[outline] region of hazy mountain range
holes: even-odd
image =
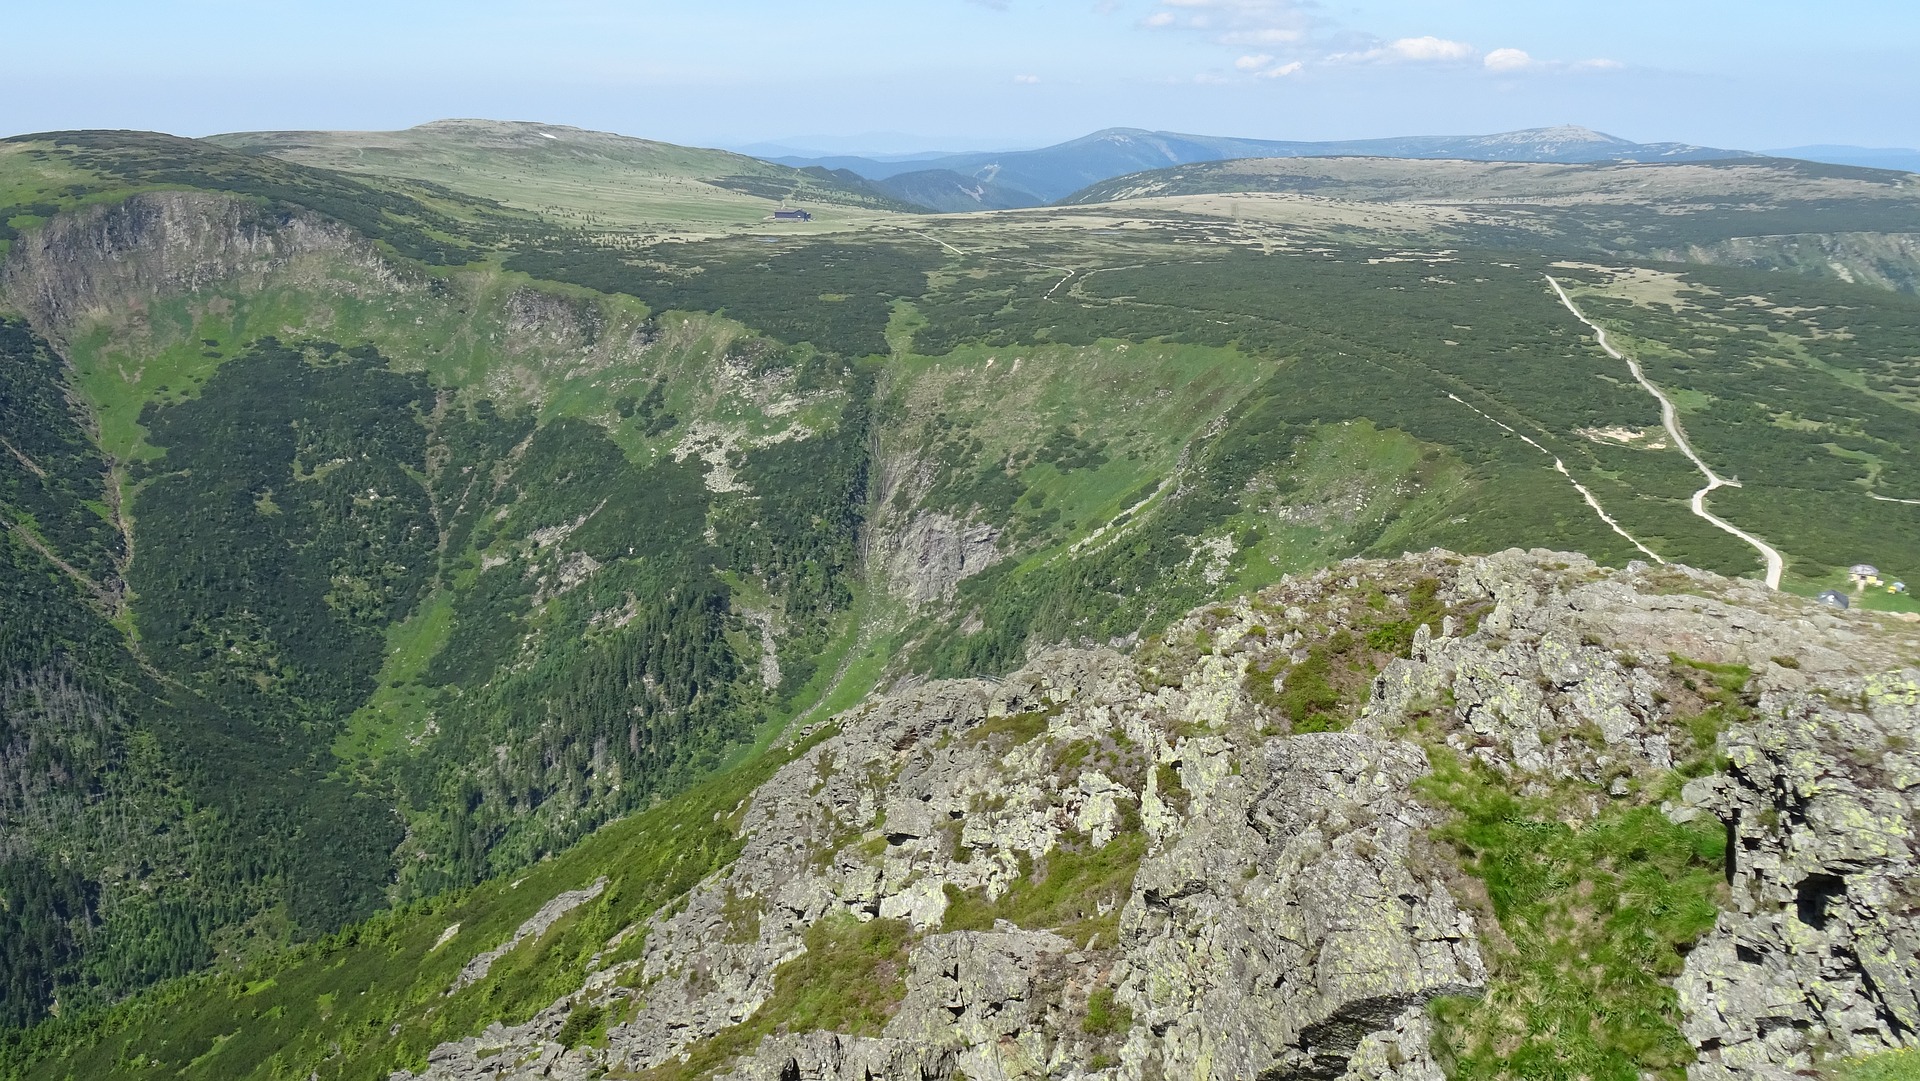
[[[1751,152],[1667,142],[1639,143],[1576,126],[1559,126],[1477,136],[1423,136],[1341,141],[1274,141],[1113,128],[1052,146],[1027,151],[961,153],[932,157],[783,156],[770,159],[786,165],[850,171],[868,179],[893,197],[944,211],[1046,205],[1094,183],[1131,173],[1191,163],[1248,158],[1348,156],[1566,163],[1724,160],[1757,156]]]
[[[1765,151],[1772,156],[1795,158],[1827,163],[1916,172],[1920,172],[1920,148],[1875,148],[1844,145],[1818,144]]]

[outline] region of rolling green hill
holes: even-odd
[[[562,126],[477,120],[445,120],[397,132],[253,132],[214,136],[205,141],[240,151],[343,172],[423,181],[537,214],[553,222],[592,231],[714,231],[759,222],[779,205],[807,206],[822,223],[863,220],[877,213],[920,210],[873,187],[853,173],[791,168],[724,151],[700,149]]]
[[[1276,158],[1200,163],[1118,177],[1083,189],[1063,201],[1080,205],[1147,200],[1170,209],[1278,220],[1343,220],[1375,229],[1394,221],[1400,235],[1454,244],[1564,252],[1587,251],[1619,257],[1783,269],[1915,292],[1920,284],[1920,184],[1908,173],[1780,159],[1634,164],[1532,164],[1461,161],[1402,161],[1352,157],[1312,159]]]
[[[1046,645],[1148,640],[1191,609],[1361,555],[1547,547],[1758,578],[1777,548],[1788,589],[1812,594],[1864,559],[1896,575],[1920,574],[1920,300],[1868,284],[1777,271],[1796,262],[1750,241],[1769,222],[1812,236],[1892,237],[1916,230],[1913,184],[1884,173],[1772,162],[1608,168],[1331,161],[1233,163],[1132,178],[1075,206],[938,218],[904,215],[843,181],[698,151],[542,126],[456,122],[384,136],[258,135],[198,141],[138,133],[65,133],[0,141],[0,528],[0,708],[0,975],[12,1068],[57,1077],[63,1056],[111,1047],[125,1076],[380,1076],[448,1041],[547,1009],[620,927],[668,902],[729,856],[728,814],[779,759],[774,736],[819,723],[878,689],[936,677],[1005,676]],[[472,953],[438,955],[445,925],[507,930],[603,872],[614,882],[596,914],[457,997],[441,994]],[[420,979],[394,983],[357,944],[378,941]],[[815,223],[761,223],[782,196],[819,209]],[[1645,376],[1602,348],[1584,317],[1605,330]],[[1907,598],[1874,592],[1859,604],[1912,611]]]

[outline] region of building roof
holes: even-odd
[[[1879,571],[1874,565],[1861,563],[1854,565],[1850,568],[1850,573],[1857,575],[1876,575]]]
[[[1841,609],[1850,609],[1850,603],[1846,595],[1836,590],[1830,590],[1820,592],[1815,598],[1817,602]]]

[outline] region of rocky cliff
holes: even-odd
[[[306,285],[373,296],[409,286],[372,243],[342,224],[307,211],[269,208],[242,198],[204,193],[160,191],[138,194],[116,204],[101,204],[59,216],[16,246],[0,270],[0,299],[23,311],[43,335],[62,344],[70,333],[89,321],[138,322],[149,303],[237,277],[253,279],[293,266],[307,256],[329,256],[310,265]],[[346,266],[358,271],[353,281],[324,279],[330,270]]]
[[[682,900],[615,935],[586,983],[528,1021],[439,1047],[419,1077],[1011,1078],[1038,1075],[1306,1079],[1520,1075],[1536,1053],[1590,1076],[1786,1077],[1824,1058],[1905,1046],[1915,1034],[1914,835],[1920,634],[1894,618],[1829,611],[1740,582],[1669,567],[1605,571],[1577,556],[1514,552],[1473,560],[1438,552],[1388,563],[1347,563],[1193,615],[1132,652],[1059,648],[1002,682],[958,681],[908,687],[792,737],[791,760],[734,812],[740,856]],[[511,942],[466,944],[492,958],[543,932],[524,928]],[[1548,1006],[1562,997],[1586,1025],[1557,1029]],[[1559,851],[1603,854],[1562,864],[1540,863]]]

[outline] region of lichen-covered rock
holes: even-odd
[[[1156,1060],[1167,1075],[1338,1077],[1361,1039],[1407,1009],[1438,995],[1472,991],[1486,978],[1470,924],[1442,885],[1412,872],[1407,849],[1432,814],[1414,802],[1409,786],[1427,767],[1417,747],[1330,732],[1271,740],[1235,773],[1194,784],[1208,791],[1173,842],[1143,864],[1122,927],[1127,947],[1123,970],[1145,1028],[1128,1047],[1129,1062]]]
[[[1687,1034],[1703,1051],[1691,1076],[1702,1079],[1785,1078],[1812,1067],[1814,1054],[1831,1049],[1853,1056],[1908,1045],[1920,1027],[1920,838],[1920,758],[1913,743],[1920,730],[1920,672],[1908,671],[1890,678],[1848,682],[1821,696],[1776,692],[1762,698],[1754,726],[1727,738],[1728,773],[1693,781],[1675,815],[1713,814],[1727,824],[1733,856],[1729,867],[1733,905],[1691,957],[1677,987],[1688,1013]]]
[[[437,1049],[422,1077],[567,1077],[701,1060],[712,1074],[757,1081],[1063,1077],[1440,1081],[1427,1003],[1439,995],[1473,995],[1496,978],[1481,944],[1501,931],[1484,896],[1432,834],[1449,812],[1420,795],[1432,753],[1479,764],[1518,794],[1555,793],[1568,824],[1594,819],[1611,799],[1648,799],[1683,764],[1711,763],[1686,721],[1692,665],[1745,665],[1760,722],[1725,739],[1731,770],[1693,782],[1671,815],[1720,815],[1737,838],[1729,912],[1690,956],[1678,989],[1697,1077],[1776,1076],[1809,1066],[1822,1047],[1861,1051],[1910,1041],[1920,1019],[1911,901],[1920,690],[1913,675],[1872,679],[1920,653],[1911,628],[1862,613],[1834,613],[1742,583],[1670,567],[1608,572],[1575,555],[1511,552],[1469,561],[1440,551],[1387,563],[1346,563],[1186,617],[1132,656],[1110,649],[1055,649],[1003,680],[936,682],[868,702],[823,728],[794,734],[793,757],[738,810],[740,856],[679,901],[616,936],[583,987],[531,1020]],[[828,930],[890,920],[858,975],[884,1015],[799,1025],[791,974]],[[1345,712],[1332,731],[1309,731],[1290,689],[1330,653],[1364,656],[1358,684],[1325,689]],[[568,1050],[555,1041],[573,1008],[605,1007],[605,1040]]]

